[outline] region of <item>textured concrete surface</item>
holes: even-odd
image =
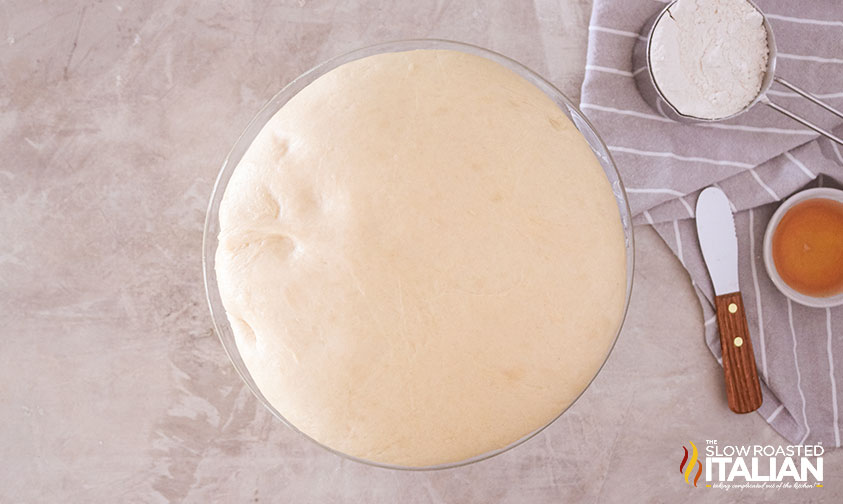
[[[42,2],[0,1],[0,316],[0,458],[0,502],[550,502],[807,501],[843,501],[843,456],[838,452],[825,456],[825,489],[770,493],[724,493],[685,485],[677,471],[684,443],[711,438],[733,443],[782,443],[759,415],[735,416],[726,408],[721,372],[703,344],[701,314],[686,274],[651,230],[637,230],[639,257],[628,323],[608,364],[582,399],[545,432],[515,450],[469,467],[429,473],[390,472],[342,460],[299,438],[260,408],[236,375],[213,332],[204,299],[200,259],[203,214],[216,172],[229,148],[258,108],[288,81],[321,60],[370,43],[397,38],[438,37],[477,43],[523,61],[576,99],[583,72],[589,1],[431,2],[198,2],[176,1]]]

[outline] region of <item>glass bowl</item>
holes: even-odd
[[[269,403],[253,380],[239,353],[219,292],[215,270],[215,256],[218,243],[220,204],[231,175],[250,145],[270,118],[301,90],[324,74],[345,63],[377,54],[423,49],[455,50],[480,56],[498,63],[511,70],[536,86],[555,102],[583,135],[598,159],[612,188],[617,204],[625,237],[627,279],[623,314],[614,338],[599,369],[594,376],[599,373],[615,345],[627,312],[632,286],[634,262],[634,242],[630,211],[625,190],[608,149],[589,121],[570,100],[551,84],[534,72],[515,61],[492,51],[468,44],[442,40],[425,39],[388,42],[356,50],[329,60],[304,73],[279,91],[255,116],[235,143],[222,165],[214,186],[207,211],[204,229],[202,258],[206,294],[215,330],[235,369],[261,404],[290,428],[325,449],[345,458],[383,468],[413,470],[429,470],[451,468],[483,460],[506,451],[526,441],[543,430],[571,407],[590,385],[594,377],[571,404],[545,425],[502,448],[481,454],[461,461],[422,467],[397,466],[358,458],[337,451],[318,442],[300,431]]]

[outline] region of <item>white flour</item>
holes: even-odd
[[[767,37],[762,15],[750,4],[744,0],[679,0],[658,22],[651,38],[651,60],[653,77],[665,98],[682,114],[702,118],[713,119],[726,117],[741,111],[759,94],[766,68],[768,53]]]

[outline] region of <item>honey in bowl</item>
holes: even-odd
[[[776,269],[783,281],[795,290],[812,297],[829,297],[843,292],[843,203],[827,198],[814,198],[797,203],[785,213],[775,230],[772,239],[772,255]]]

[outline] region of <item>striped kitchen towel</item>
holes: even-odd
[[[843,395],[843,307],[816,310],[791,302],[774,287],[764,268],[761,246],[766,225],[779,201],[802,188],[819,185],[838,186],[843,182],[843,149],[760,104],[737,119],[719,123],[684,125],[668,120],[649,107],[639,95],[633,79],[632,52],[641,28],[664,4],[656,0],[595,0],[590,23],[586,73],[582,91],[581,109],[597,127],[613,155],[625,185],[636,223],[652,225],[688,270],[704,311],[706,343],[719,362],[721,354],[710,281],[700,252],[693,217],[698,192],[713,184],[724,190],[733,206],[739,243],[740,281],[765,401],[759,411],[771,426],[792,442],[841,446],[838,390]],[[794,2],[783,0],[756,0],[773,27],[779,51],[777,75],[798,84],[843,110],[843,4],[837,0]],[[799,112],[843,136],[841,121],[775,84],[768,97]]]

